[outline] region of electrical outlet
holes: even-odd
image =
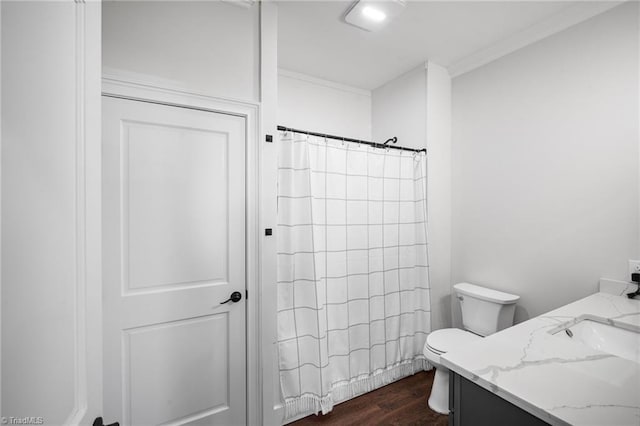
[[[629,267],[629,275],[633,274],[634,273],[640,273],[640,260],[630,260],[628,261]]]

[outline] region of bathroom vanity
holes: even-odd
[[[451,351],[441,357],[443,365],[450,370],[450,425],[474,426],[504,424],[531,425],[624,425],[637,426],[640,422],[640,300],[633,300],[623,296],[600,292],[472,343],[462,351]]]
[[[450,370],[449,421],[450,426],[472,425],[477,426],[515,425],[522,426],[544,426],[548,423],[500,397],[491,391],[487,390],[470,380]]]

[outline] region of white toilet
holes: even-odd
[[[467,283],[460,283],[453,286],[457,296],[460,301],[464,330],[451,328],[436,330],[428,335],[424,348],[424,354],[429,362],[435,367],[436,372],[428,404],[431,409],[442,414],[449,414],[448,400],[449,394],[449,371],[440,363],[440,355],[450,351],[462,349],[470,343],[513,325],[515,307],[519,296],[514,295]]]

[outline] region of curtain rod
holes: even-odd
[[[338,140],[363,144],[383,149],[388,148],[412,152],[418,152],[416,153],[425,152],[426,154],[426,149],[416,149],[393,145],[387,145],[388,142],[397,143],[397,138],[395,137],[388,140],[384,143],[373,142],[338,136],[315,132],[296,129],[279,125],[276,130],[283,131],[288,131],[315,136],[328,138]]]

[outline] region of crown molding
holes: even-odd
[[[280,76],[298,80],[309,83],[329,88],[353,93],[362,96],[371,97],[371,91],[323,79],[281,68],[278,68],[278,76]]]
[[[222,2],[235,6],[247,9],[251,8],[256,2],[256,0],[222,0]]]
[[[513,52],[596,16],[624,3],[626,1],[611,1],[599,2],[581,1],[559,13],[527,28],[484,49],[456,61],[447,68],[453,78],[489,63]]]

